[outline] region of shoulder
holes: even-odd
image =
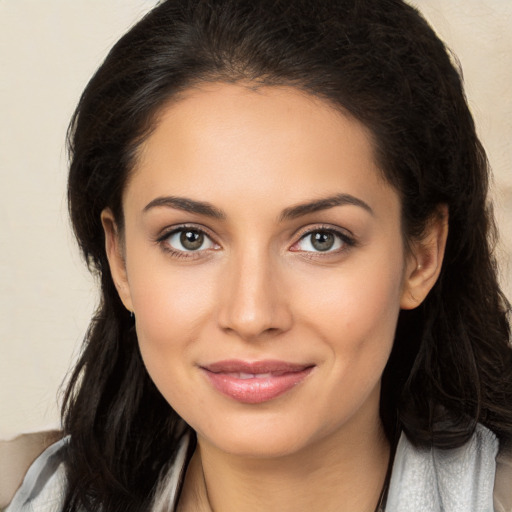
[[[462,446],[454,449],[443,449],[432,447],[423,448],[415,447],[403,434],[398,444],[389,490],[387,509],[396,512],[406,512],[412,510],[427,510],[431,512],[461,512],[469,510],[473,512],[494,512],[495,500],[505,498],[496,498],[495,479],[501,478],[502,466],[510,468],[510,459],[493,432],[478,424],[471,439]],[[510,485],[503,487],[503,496],[510,498],[511,479],[510,474],[502,476]],[[495,509],[500,512],[512,512],[511,507]]]
[[[5,512],[59,512],[66,490],[65,462],[66,454],[66,449],[70,438],[66,437],[47,448],[33,463],[26,474],[22,484]]]
[[[47,448],[33,463],[26,474],[22,484],[16,493],[12,501],[4,512],[61,512],[67,488],[66,464],[67,456],[67,449],[71,438],[67,436]],[[190,455],[190,450],[193,446],[190,433],[186,432],[177,439],[177,452],[166,468],[159,483],[151,511],[169,511],[175,508]]]
[[[512,512],[512,442],[501,445],[496,459],[496,474],[494,490],[494,502],[495,512]]]

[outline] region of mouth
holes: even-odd
[[[238,402],[249,404],[256,404],[266,402],[286,393],[302,382],[311,372],[315,365],[311,364],[298,364],[272,360],[251,362],[235,360],[217,362],[200,367],[212,386],[222,394]]]

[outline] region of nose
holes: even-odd
[[[227,332],[233,333],[245,340],[254,340],[276,336],[290,329],[293,321],[289,303],[278,263],[272,261],[272,256],[254,250],[252,253],[247,252],[239,257],[231,259],[227,265],[222,277],[221,290],[218,307],[218,322],[221,329]]]

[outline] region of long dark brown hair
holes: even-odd
[[[480,421],[503,439],[512,436],[512,360],[508,304],[497,283],[494,257],[495,227],[488,201],[488,164],[465,99],[461,77],[444,45],[416,10],[399,0],[169,0],[162,2],[119,40],[85,89],[69,128],[70,167],[68,197],[73,227],[85,260],[101,282],[101,302],[85,338],[83,351],[71,377],[63,403],[64,431],[70,435],[66,510],[147,511],[160,474],[177,449],[176,434],[183,422],[154,386],[141,360],[133,321],[121,302],[114,287],[107,260],[100,211],[109,206],[122,230],[121,197],[128,175],[136,165],[138,145],[152,132],[162,106],[194,84],[211,81],[293,86],[323,99],[363,123],[372,132],[379,168],[401,196],[404,240],[418,238],[440,204],[449,206],[449,234],[443,267],[437,283],[420,308],[400,313],[393,351],[383,376],[381,415],[388,436],[393,439],[401,430],[417,445],[431,444],[449,448],[463,444]]]

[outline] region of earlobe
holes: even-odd
[[[426,231],[421,239],[411,242],[407,259],[402,291],[401,304],[401,309],[414,309],[422,303],[438,279],[442,266],[448,233],[448,209],[446,205],[440,205],[427,225]]]
[[[123,242],[112,211],[108,207],[101,212],[101,220],[105,236],[105,249],[112,277],[120,298],[126,308],[133,313],[133,308],[132,304],[124,254]]]

